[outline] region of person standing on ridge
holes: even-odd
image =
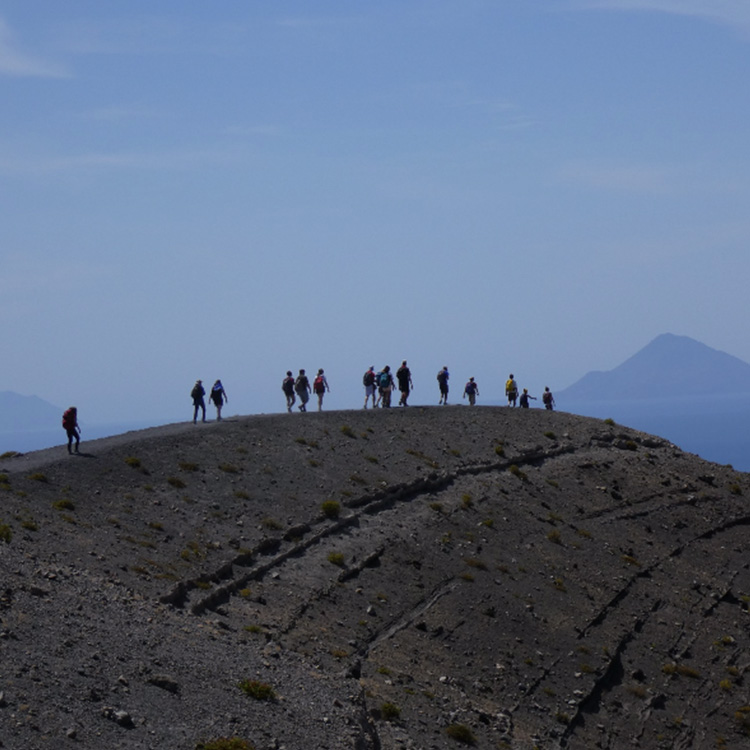
[[[74,439],[75,441],[75,453],[79,454],[80,436],[80,429],[77,420],[77,407],[71,406],[63,413],[62,422],[62,426],[65,430],[67,435],[67,449],[69,454],[73,454],[72,445]]]
[[[191,392],[191,396],[193,401],[194,409],[193,424],[195,424],[197,420],[197,416],[199,408],[202,412],[202,421],[206,423],[206,413],[204,397],[205,395],[205,390],[202,385],[202,380],[198,379],[196,382]]]
[[[311,389],[310,384],[304,369],[300,369],[299,374],[295,382],[295,391],[301,402],[298,408],[302,412],[306,412],[306,405],[309,400],[309,396]]]
[[[222,407],[225,402],[228,403],[228,397],[221,381],[217,379],[211,389],[209,399],[213,402],[217,412],[217,421],[222,421],[221,413]]]
[[[555,405],[555,401],[553,395],[550,390],[549,387],[545,387],[545,390],[543,394],[542,399],[545,409],[549,410],[553,410]]]
[[[291,413],[292,407],[296,401],[295,392],[295,380],[292,374],[292,371],[287,371],[286,376],[282,382],[282,390],[286,397],[287,412]]]
[[[366,395],[365,397],[364,408],[367,409],[368,400],[372,398],[372,408],[376,408],[376,395],[377,389],[376,376],[374,370],[374,366],[370,366],[370,367],[363,376],[363,383]]]
[[[390,408],[391,404],[391,396],[393,388],[393,378],[390,372],[390,366],[386,365],[379,375],[378,381],[379,393],[380,393],[379,402],[382,398],[382,408]]]
[[[478,385],[475,381],[474,377],[470,377],[469,381],[466,383],[464,392],[463,397],[465,398],[468,394],[469,405],[474,406],[476,402],[476,396],[479,395]]]
[[[449,384],[448,386],[449,376],[448,367],[444,366],[437,375],[437,379],[439,384],[440,396],[439,404],[447,405],[447,402],[449,390]]]
[[[507,381],[506,380],[505,390],[508,401],[508,406],[516,406],[516,402],[518,395],[518,387],[513,374],[511,373]]]
[[[529,399],[536,400],[536,397],[530,396],[528,393],[528,389],[524,388],[519,400],[520,407],[528,409],[529,407]]]
[[[407,365],[406,359],[404,360],[401,366],[396,373],[396,377],[398,382],[399,390],[401,394],[399,405],[406,407],[408,398],[410,393],[410,389],[413,389],[413,383],[410,370]]]
[[[320,368],[313,382],[313,392],[318,396],[318,411],[322,411],[323,398],[326,391],[330,391],[323,369]]]

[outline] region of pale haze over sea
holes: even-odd
[[[750,139],[750,4],[745,0],[386,0],[377,3],[235,0],[216,3],[68,0],[64,3],[6,0],[0,7],[0,204],[0,322],[3,332],[0,390],[39,396],[60,407],[77,404],[84,425],[167,422],[189,418],[191,384],[221,378],[229,394],[228,414],[282,410],[280,383],[286,370],[325,368],[331,387],[327,409],[357,408],[364,369],[408,360],[416,382],[414,403],[433,403],[436,371],[447,364],[458,387],[473,375],[488,398],[502,399],[502,384],[510,371],[534,393],[563,390],[591,370],[609,370],[664,330],[688,335],[750,362],[745,281],[750,277]]]

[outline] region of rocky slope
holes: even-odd
[[[259,750],[418,748],[642,748],[739,747],[750,741],[750,700],[746,681],[750,591],[747,551],[749,476],[697,459],[665,441],[600,421],[560,413],[502,408],[430,408],[251,417],[205,425],[179,424],[82,445],[84,455],[70,458],[61,448],[0,460],[0,747],[16,750],[43,748],[193,748],[236,736]]]

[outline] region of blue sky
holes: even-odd
[[[750,4],[745,0],[466,0],[302,1],[4,0],[0,5],[0,240],[2,356],[0,388],[80,407],[82,421],[167,420],[189,417],[191,383],[221,377],[230,396],[229,414],[283,410],[280,381],[286,370],[325,368],[332,389],[327,408],[360,407],[363,370],[408,359],[416,379],[413,403],[437,403],[436,371],[448,364],[456,402],[469,375],[480,383],[480,402],[499,399],[509,371],[533,393],[563,389],[593,369],[612,369],[664,331],[688,336],[750,362],[745,281],[750,275],[750,139]]]

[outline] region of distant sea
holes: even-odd
[[[53,429],[45,429],[5,432],[0,431],[0,455],[6,452],[12,451],[23,453],[39,450],[59,445],[67,445],[66,432],[60,427]],[[161,425],[166,422],[144,421],[133,422],[81,425],[81,445],[87,440],[92,440]]]
[[[629,401],[589,402],[566,402],[558,398],[557,408],[568,412],[605,419],[610,418],[620,424],[667,439],[685,451],[696,454],[709,461],[725,465],[729,464],[739,471],[750,472],[750,393],[730,396]]]

